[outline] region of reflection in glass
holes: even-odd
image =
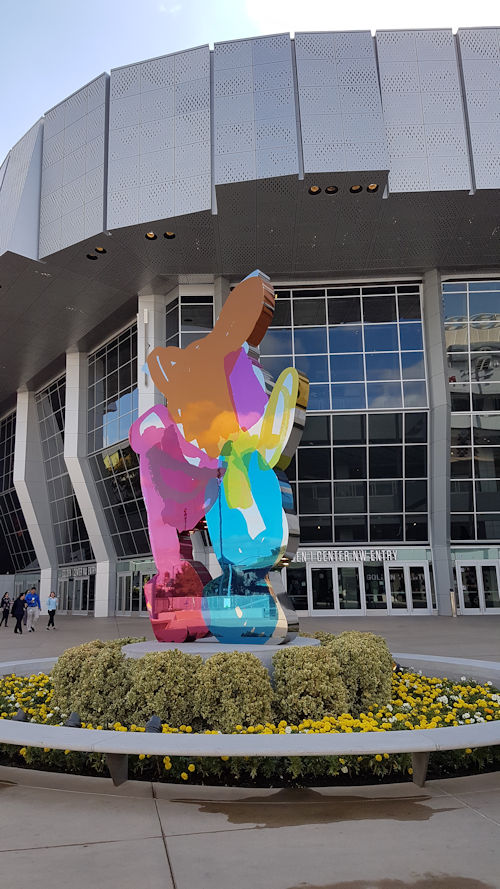
[[[299,508],[301,514],[326,514],[331,513],[331,488],[330,483],[299,483]]]
[[[352,543],[357,542],[365,542],[368,540],[367,533],[367,525],[366,516],[358,515],[352,516],[335,516],[334,521],[335,538],[336,542]]]
[[[277,379],[281,372],[287,368],[293,366],[293,360],[291,355],[268,357],[263,356],[260,358],[260,362],[263,368],[268,371],[272,375],[274,379]]]
[[[396,324],[380,324],[376,325],[366,325],[364,329],[365,343],[365,348],[366,352],[394,351],[398,351],[398,333]]]
[[[313,544],[328,543],[332,542],[332,527],[331,516],[305,516],[300,518],[300,539],[302,543],[309,543]]]
[[[484,597],[484,603],[486,608],[500,608],[500,596],[499,591],[497,570],[495,566],[491,565],[482,566],[482,573]]]
[[[401,387],[401,383],[394,383],[389,382],[385,383],[367,383],[367,390],[368,408],[377,408],[381,409],[386,408],[401,408],[402,404]]]
[[[489,415],[485,416],[476,416],[473,417],[473,423],[474,443],[477,445],[500,445],[500,416]]]
[[[472,481],[452,481],[450,483],[450,508],[451,512],[472,512],[474,507]]]
[[[369,610],[378,610],[386,608],[386,595],[383,565],[378,563],[365,563],[364,568],[366,607]]]
[[[287,578],[287,591],[292,601],[293,606],[297,610],[307,610],[308,606],[307,599],[307,589],[306,566],[298,564],[291,564],[286,568]]]
[[[417,413],[405,413],[405,439],[406,443],[425,443],[427,440],[427,417],[426,413],[419,412]]]
[[[366,490],[366,482],[344,481],[344,482],[334,482],[334,504],[335,514],[352,513],[366,513],[367,509]]]
[[[314,446],[330,443],[330,416],[307,415],[304,429],[301,440],[301,446],[309,445]]]
[[[292,339],[291,330],[286,328],[280,329],[269,328],[266,334],[260,345],[260,351],[262,355],[288,355],[292,353]]]
[[[427,609],[427,599],[425,577],[425,572],[423,566],[410,566],[410,581],[413,609]]]
[[[451,526],[450,535],[452,540],[459,541],[471,541],[475,539],[475,535],[474,516],[465,514],[459,515],[451,514]]]
[[[500,540],[500,513],[490,513],[488,514],[477,514],[477,535],[478,539],[487,540]]]
[[[467,319],[467,296],[465,290],[465,285],[454,285],[458,289],[462,289],[462,293],[455,293],[445,292],[450,285],[445,284],[443,287],[443,297],[444,317],[445,321],[458,321]]]
[[[334,609],[333,583],[332,568],[324,567],[326,568],[311,568],[311,577],[313,604],[314,610]]]
[[[383,481],[370,481],[369,485],[370,503],[370,512],[387,513],[396,513],[402,510],[402,480],[385,480]]]
[[[396,306],[395,297],[387,295],[385,296],[363,296],[363,319],[365,323],[371,323],[390,322],[396,320]]]
[[[391,598],[391,603],[392,609],[406,609],[407,605],[404,573],[404,569],[401,567],[389,568],[389,579]]]
[[[349,298],[330,298],[328,301],[328,318],[329,324],[343,324],[361,321],[360,300],[353,297]]]
[[[359,570],[357,567],[342,566],[337,568],[337,573],[339,596],[339,606],[341,610],[347,610],[360,609],[361,605]]]
[[[405,381],[403,385],[404,403],[405,407],[425,407],[427,404],[427,397],[425,381]]]
[[[473,292],[478,285],[469,284],[469,313],[471,321],[491,321],[500,320],[500,291],[499,282],[490,282],[492,285],[490,292]],[[481,282],[483,287],[485,282]]]
[[[370,514],[370,540],[374,542],[387,541],[399,541],[403,539],[403,522],[402,515],[393,515],[379,516]]]
[[[398,353],[387,353],[379,352],[378,354],[366,354],[366,372],[368,380],[398,380],[401,374],[400,369],[399,357]]]
[[[332,418],[333,428],[333,443],[338,445],[343,444],[364,444],[366,440],[366,435],[365,430],[366,420],[365,415],[358,415],[349,414],[345,415],[337,415]]]
[[[500,354],[496,352],[487,352],[484,350],[480,352],[471,354],[471,380],[479,382],[486,381],[496,381],[500,380]]]
[[[450,385],[451,411],[453,412],[470,411],[470,391],[468,385],[462,385]]]
[[[296,365],[301,372],[308,378],[311,383],[318,382],[329,382],[328,363],[327,355],[321,355],[309,356],[303,355],[296,359]]]
[[[497,511],[500,507],[500,479],[498,479],[476,481],[475,485],[476,489],[476,507],[478,511]]]
[[[307,300],[293,300],[293,316],[295,326],[306,325],[326,325],[325,299],[309,299]]]
[[[423,350],[422,324],[418,322],[405,322],[400,324],[400,332],[401,350]]]
[[[331,385],[332,410],[362,410],[366,408],[365,389],[364,384],[354,383],[340,383]]]
[[[363,352],[363,347],[362,330],[361,326],[349,326],[347,327],[340,327],[330,328],[329,332],[330,348],[331,353],[340,353]]]
[[[451,444],[455,446],[460,446],[469,445],[471,442],[470,416],[452,415],[451,418]]]
[[[302,354],[327,353],[327,348],[326,329],[319,327],[310,327],[312,328],[294,329],[295,355]]]
[[[328,385],[311,384],[309,391],[308,410],[330,410],[330,394]]]
[[[285,327],[291,325],[291,307],[290,300],[278,297],[278,294],[276,294],[275,308],[272,323],[272,327]]]
[[[472,407],[473,411],[482,412],[495,412],[500,411],[500,384],[496,383],[481,383],[483,384],[472,383],[471,389],[472,391]]]
[[[460,570],[461,572],[462,590],[465,609],[479,607],[479,596],[477,575],[475,566],[461,566]]]
[[[477,478],[500,478],[500,447],[476,447],[474,450],[474,464],[475,474]]]
[[[423,352],[403,352],[401,356],[402,366],[402,373],[403,379],[415,379],[413,380],[425,379],[425,369]]]
[[[402,442],[402,414],[373,414],[368,417],[369,425],[369,444],[398,444]]]
[[[400,295],[398,297],[399,316],[400,320],[420,320],[421,316],[420,299],[418,291],[416,294]]]
[[[364,363],[362,354],[341,354],[330,356],[331,374],[331,378],[332,382],[357,381],[364,381]]]

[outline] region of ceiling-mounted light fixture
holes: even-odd
[[[333,185],[332,185],[325,187],[325,193],[328,194],[337,194],[339,190],[337,186]]]
[[[155,240],[157,239],[157,235],[152,231],[149,231],[145,233],[145,238],[150,241]]]
[[[97,255],[88,253],[86,256],[87,259],[90,260],[94,261],[98,259],[98,257]]]
[[[367,192],[372,194],[378,191],[379,187],[379,185],[375,183],[372,183],[367,186]]]
[[[166,231],[165,233],[164,231],[164,238],[167,239],[173,239],[176,237],[175,233],[170,231]]]
[[[309,189],[309,194],[314,196],[319,194],[321,192],[321,188],[320,187],[316,185],[312,185]]]
[[[97,246],[96,248],[95,246],[95,252],[102,255],[106,253],[107,252],[106,248],[105,248],[101,246]]]
[[[362,190],[362,186],[358,184],[357,184],[350,186],[350,192],[354,194],[360,193]]]

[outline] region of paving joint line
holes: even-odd
[[[173,889],[179,889],[175,877],[173,867],[168,848],[166,836],[158,807],[158,799],[155,792],[154,784],[152,784],[152,794],[153,798],[162,838],[166,857],[172,883]]]

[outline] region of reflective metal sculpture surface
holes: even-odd
[[[212,634],[220,641],[230,643],[285,641],[298,626],[281,581],[280,569],[296,552],[300,533],[291,490],[285,472],[298,444],[304,426],[309,387],[307,379],[293,367],[283,370],[275,384],[260,365],[257,350],[273,317],[275,294],[266,276],[257,271],[232,290],[211,333],[182,349],[174,347],[155,348],[148,358],[148,367],[157,389],[166,397],[167,406],[157,405],[138,418],[130,429],[130,444],[140,457],[141,485],[147,510],[152,549],[158,573],[145,587],[146,601],[156,638],[162,641],[186,641]],[[203,564],[193,560],[190,532],[205,518],[222,574],[213,580]]]

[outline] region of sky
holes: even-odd
[[[450,28],[500,26],[500,14],[493,0],[438,0],[421,0],[417,3],[388,0],[345,0],[336,4],[331,0],[84,0],[0,0],[0,162],[15,143],[46,111],[104,71],[134,62],[204,44],[271,33],[325,30],[371,30],[446,27]]]

